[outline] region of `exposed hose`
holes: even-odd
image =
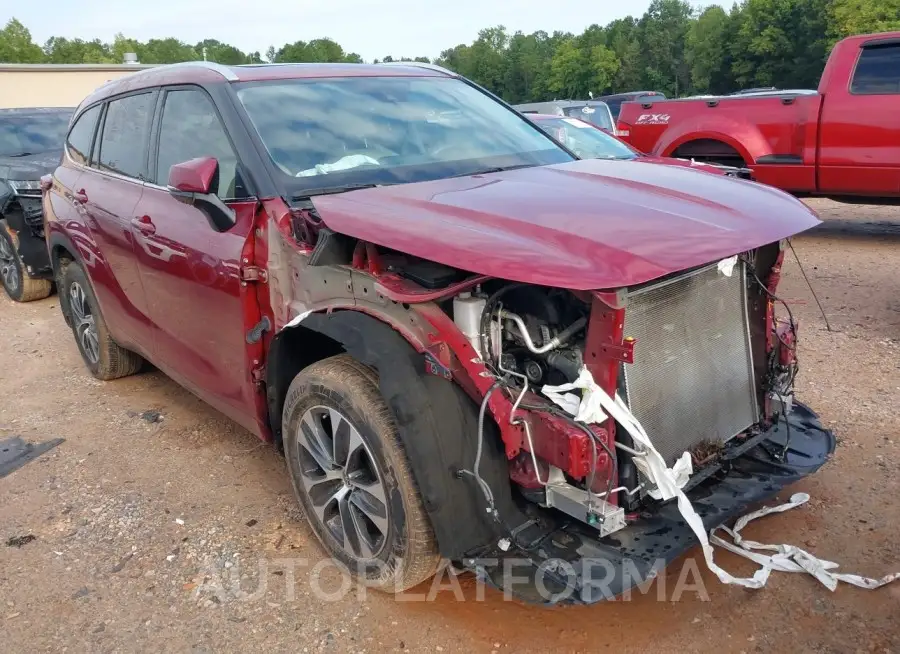
[[[533,343],[524,321],[519,315],[506,311],[500,311],[501,318],[512,320],[516,325],[528,349],[535,354],[543,354],[561,346],[570,338],[582,329],[583,329],[587,322],[587,318],[583,316],[577,320],[571,325],[565,329],[543,346],[538,347]]]
[[[500,518],[498,517],[493,494],[489,486],[480,475],[479,471],[483,448],[484,434],[484,422],[487,405],[490,397],[495,390],[501,386],[501,382],[497,381],[488,389],[481,403],[478,420],[477,441],[476,455],[472,471],[464,469],[458,471],[461,474],[468,474],[474,478],[482,491],[488,503],[490,512],[496,518]]]

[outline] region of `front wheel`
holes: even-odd
[[[347,355],[339,355],[316,363],[299,373],[289,388],[283,411],[283,427],[285,454],[295,493],[314,532],[331,557],[343,565],[354,578],[369,586],[391,592],[400,592],[434,576],[440,561],[434,535],[390,411],[379,392],[376,373]]]
[[[4,220],[0,220],[0,282],[8,296],[14,301],[23,303],[43,299],[49,296],[52,291],[52,282],[46,279],[36,278],[29,275],[18,253],[18,236],[9,230]]]

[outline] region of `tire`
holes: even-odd
[[[389,592],[399,593],[424,581],[436,573],[440,560],[434,535],[391,413],[379,391],[377,374],[348,355],[338,355],[311,365],[297,375],[289,388],[283,411],[283,427],[285,455],[295,494],[314,533],[325,549],[354,579],[370,587]]]
[[[47,298],[52,292],[52,281],[33,277],[28,274],[18,253],[18,238],[16,234],[9,230],[5,221],[0,219],[0,281],[7,295],[14,301],[24,303]]]
[[[143,365],[143,359],[138,355],[119,346],[111,337],[87,276],[80,265],[73,262],[63,261],[60,268],[58,285],[61,298],[61,305],[65,311],[77,345],[85,364],[95,378],[105,381],[116,379],[137,373]]]

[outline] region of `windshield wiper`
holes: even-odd
[[[23,152],[22,152],[6,155],[7,157],[12,158],[17,158],[35,155],[36,153],[25,151]]]
[[[452,176],[453,177],[463,177],[503,172],[508,171],[525,168],[536,167],[536,164],[529,164],[521,164],[509,166],[504,166],[490,167],[474,171]]]
[[[292,200],[302,200],[321,195],[338,194],[350,191],[369,188],[375,188],[380,186],[384,186],[387,184],[363,183],[356,183],[337,186],[317,188],[308,190],[296,195],[292,196]]]

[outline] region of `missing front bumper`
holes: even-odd
[[[537,524],[519,534],[518,544],[507,551],[497,550],[481,554],[478,559],[470,559],[464,562],[488,583],[522,600],[541,604],[572,603],[590,604],[614,598],[633,588],[651,582],[669,563],[698,543],[673,501],[648,510],[636,521],[612,535],[602,538],[589,526],[542,514]],[[816,415],[804,405],[797,404],[789,417],[790,443],[783,461],[779,461],[771,454],[784,451],[788,432],[784,420],[769,430],[757,444],[732,460],[728,466],[693,487],[687,494],[707,530],[745,513],[749,507],[773,496],[786,486],[818,470],[829,458],[835,447],[834,435],[822,426]]]

